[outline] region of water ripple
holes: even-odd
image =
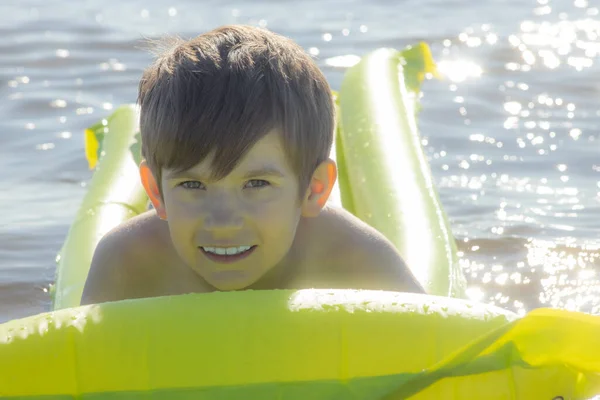
[[[123,2],[114,0],[74,2],[67,7],[59,0],[12,2],[0,2],[0,122],[0,168],[5,172],[0,187],[0,297],[0,321],[38,312],[50,303],[43,289],[51,279],[54,259],[91,177],[83,153],[83,130],[121,103],[135,102],[138,80],[151,55],[143,50],[142,39],[174,32],[186,38],[225,23],[246,23],[266,27],[294,38],[314,56],[334,88],[339,88],[345,68],[366,52],[378,47],[401,47],[423,40],[428,41],[445,79],[426,81],[419,119],[425,150],[456,237],[472,299],[497,304],[521,313],[544,305],[599,313],[598,259],[600,203],[600,166],[597,147],[600,112],[597,104],[600,45],[599,9],[589,2],[542,2],[514,0],[492,2],[405,0],[400,7],[390,0],[331,2],[326,10],[320,2],[230,1]]]

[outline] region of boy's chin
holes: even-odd
[[[252,285],[260,279],[260,276],[255,277],[250,275],[248,271],[238,270],[230,270],[228,271],[213,272],[210,276],[204,277],[205,281],[219,291],[238,291],[250,289]]]

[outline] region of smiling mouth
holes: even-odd
[[[249,256],[253,253],[257,246],[253,245],[254,246],[243,246],[223,248],[203,246],[199,247],[201,251],[206,257],[212,261],[219,263],[231,263],[239,261]]]

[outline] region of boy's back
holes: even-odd
[[[325,78],[308,55],[290,40],[258,28],[234,26],[220,28],[186,42],[178,42],[145,71],[140,83],[139,103],[141,108],[142,162],[140,166],[141,180],[154,206],[153,210],[132,219],[105,236],[96,250],[82,299],[84,303],[217,290],[308,288],[353,288],[422,291],[393,246],[378,232],[343,210],[325,206],[337,176],[336,164],[329,157],[333,141],[335,114],[331,92]]]

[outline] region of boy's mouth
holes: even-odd
[[[252,246],[224,247],[208,247],[200,246],[199,248],[206,257],[215,262],[222,263],[230,263],[238,261],[249,256],[254,250],[258,246],[254,245]]]

